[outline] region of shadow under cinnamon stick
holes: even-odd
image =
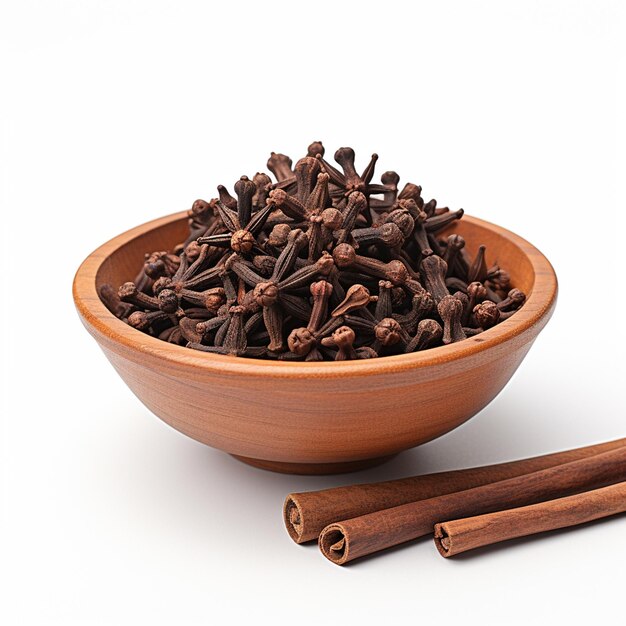
[[[322,530],[319,537],[319,548],[330,561],[340,565],[355,559],[432,533],[435,524],[444,519],[455,519],[529,505],[626,480],[626,446],[617,449],[528,474],[449,494],[394,507],[331,524]]]

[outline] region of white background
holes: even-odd
[[[401,619],[423,624],[548,623],[616,623],[624,618],[626,520],[623,516],[577,529],[516,542],[451,560],[442,559],[427,539],[340,569],[312,548],[293,545],[282,526],[280,505],[288,492],[502,461],[625,436],[624,363],[624,153],[624,15],[617,2],[406,2],[313,3],[105,2],[0,2],[2,233],[2,487],[0,619],[4,624],[66,624],[337,623],[388,624]],[[361,167],[373,151],[380,153],[379,171],[394,169],[443,204],[503,225],[535,243],[553,262],[562,286],[557,311],[509,386],[492,404],[460,429],[372,471],[336,477],[283,476],[256,470],[182,436],[156,419],[132,396],[79,323],[71,299],[71,277],[83,258],[105,240],[146,220],[189,207],[196,197],[212,198],[216,184],[262,170],[270,149],[301,157],[310,141],[322,139],[331,155],[341,144],[355,147]]]

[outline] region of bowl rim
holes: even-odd
[[[513,232],[489,222],[465,214],[462,220],[496,232],[521,249],[528,258],[534,271],[534,285],[523,307],[508,319],[479,335],[454,344],[412,353],[365,360],[336,362],[288,362],[219,355],[192,350],[186,347],[167,343],[136,330],[114,316],[103,304],[96,289],[96,276],[102,264],[114,251],[147,232],[187,217],[187,211],[181,211],[136,226],[107,241],[86,257],[76,272],[73,283],[73,298],[79,314],[90,333],[98,339],[103,336],[122,351],[130,350],[144,357],[155,357],[179,366],[195,368],[208,373],[224,375],[248,375],[279,378],[333,378],[388,374],[448,363],[476,355],[517,337],[545,318],[546,324],[555,306],[558,289],[557,277],[548,259],[534,246]]]

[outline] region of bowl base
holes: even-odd
[[[337,474],[357,471],[377,466],[393,458],[396,454],[362,460],[343,462],[319,463],[300,463],[280,462],[246,457],[235,455],[230,455],[238,460],[249,465],[265,470],[288,474],[313,475],[320,475]]]

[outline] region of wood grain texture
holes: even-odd
[[[557,297],[557,279],[549,261],[527,241],[499,227],[466,215],[453,229],[465,237],[470,255],[481,244],[486,244],[490,261],[496,261],[510,272],[513,285],[529,294],[522,309],[496,327],[466,341],[421,352],[369,360],[322,363],[290,363],[211,355],[172,345],[139,332],[114,317],[100,301],[97,290],[104,283],[118,285],[134,277],[146,251],[169,248],[186,237],[186,214],[182,212],[141,225],[105,243],[85,260],[75,276],[73,294],[80,319],[128,386],[151,411],[176,429],[197,440],[240,457],[287,464],[315,464],[321,474],[325,464],[347,463],[391,455],[438,437],[465,422],[488,403],[502,390],[551,316]]]
[[[626,512],[626,481],[620,483],[570,496],[523,507],[436,524],[434,531],[435,544],[441,556],[448,557],[481,547],[517,538],[582,524]]]

